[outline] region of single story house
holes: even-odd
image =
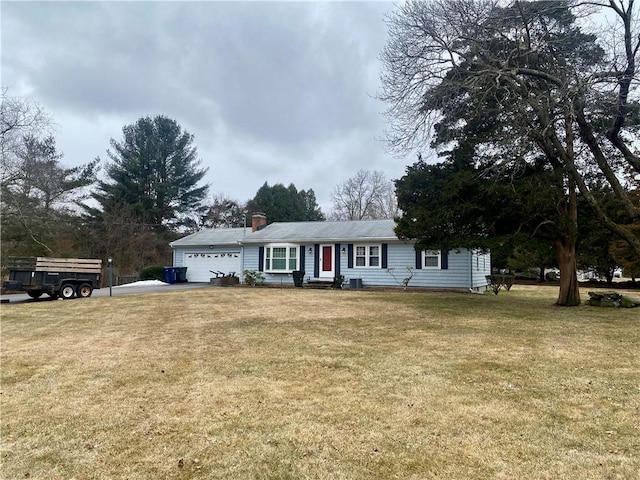
[[[174,267],[187,267],[187,281],[206,282],[214,276],[211,272],[235,273],[241,277],[244,270],[262,271],[267,284],[293,284],[292,272],[304,271],[305,282],[331,280],[342,275],[346,285],[403,287],[403,279],[410,277],[408,287],[421,287],[484,290],[487,286],[486,276],[491,273],[490,254],[480,251],[463,249],[446,252],[436,251],[415,251],[414,242],[399,239],[394,232],[395,223],[392,219],[330,222],[277,222],[267,225],[265,216],[254,215],[251,228],[206,229],[171,243]]]

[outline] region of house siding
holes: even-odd
[[[361,279],[363,286],[402,286],[402,279],[410,275],[408,268],[410,268],[413,275],[408,287],[463,288],[468,289],[470,285],[469,266],[469,252],[464,250],[458,252],[452,251],[448,254],[448,269],[415,269],[415,250],[413,244],[401,242],[395,243],[389,242],[387,248],[387,268],[348,268],[346,254],[343,260],[344,264],[342,271],[347,283],[352,279]],[[355,241],[353,245],[359,245]]]
[[[304,255],[300,258],[299,263],[305,273],[305,280],[313,279],[314,257],[315,248],[311,245],[297,244],[300,251],[304,251]],[[260,246],[249,245],[244,247],[244,263],[243,270],[261,271],[262,267],[260,265],[259,254]],[[293,284],[293,277],[291,273],[271,273],[262,271],[266,284],[274,284],[289,283]],[[312,253],[307,252],[311,246]]]
[[[407,266],[411,268],[413,276],[408,287],[452,288],[459,289],[479,288],[486,285],[485,273],[490,267],[490,262],[487,255],[483,255],[476,267],[476,254],[468,250],[452,251],[448,252],[448,269],[415,269],[415,251],[412,243],[396,242],[385,242],[387,268],[364,268],[350,267],[349,254],[350,249],[346,243],[342,243],[335,253],[338,259],[339,271],[345,278],[346,285],[352,279],[361,279],[364,287],[371,286],[402,286],[402,279],[410,275]],[[244,248],[244,269],[258,271],[259,246],[249,245]],[[314,278],[313,268],[316,249],[315,245],[303,245],[305,270],[305,281]],[[263,272],[266,284],[282,284],[293,283],[292,275],[283,273],[277,274]],[[364,242],[353,242],[353,245],[364,245]],[[472,263],[474,271],[470,274],[470,267]],[[341,251],[345,246],[345,253]]]
[[[471,272],[472,278],[472,289],[486,289],[487,283],[486,276],[491,274],[491,258],[490,253],[472,252]]]

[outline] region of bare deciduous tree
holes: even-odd
[[[207,210],[202,219],[202,226],[209,228],[226,228],[243,227],[246,222],[246,206],[233,199],[229,198],[222,194],[216,194],[207,206]]]
[[[66,168],[61,164],[62,154],[57,151],[55,140],[49,133],[51,121],[48,115],[33,101],[8,97],[4,89],[0,114],[0,142],[1,152],[0,175],[0,207],[3,219],[2,226],[2,249],[5,254],[53,253],[68,249],[60,246],[70,243],[61,240],[66,237],[73,238],[76,232],[73,222],[73,204],[82,198],[82,188],[93,183],[97,169],[97,161],[76,167]]]
[[[348,220],[378,219],[393,218],[397,213],[397,205],[393,183],[380,171],[359,170],[354,176],[335,186],[332,191],[331,196],[333,210],[329,216],[329,220],[337,220],[341,221]]]
[[[4,186],[15,179],[20,174],[21,168],[18,156],[25,136],[39,136],[50,133],[51,119],[39,104],[29,99],[25,99],[8,96],[8,89],[4,88],[0,91],[0,185]]]

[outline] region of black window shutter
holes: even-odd
[[[387,259],[388,249],[388,244],[383,243],[382,246],[382,258],[381,263],[382,268],[387,268],[387,263],[388,263]]]
[[[334,249],[334,272],[336,277],[340,276],[340,245],[339,243],[336,243]]]
[[[441,269],[448,269],[448,252],[446,251],[441,251]]]
[[[415,250],[415,268],[418,269],[422,269],[422,261],[423,255],[421,250]]]
[[[353,268],[353,244],[348,244],[347,252],[348,256],[348,268]]]
[[[258,253],[258,271],[264,271],[264,247],[260,245]]]
[[[301,245],[299,251],[300,258],[299,265],[300,271],[304,272],[305,270],[305,246],[303,245]]]
[[[320,262],[320,248],[319,244],[314,244],[314,278],[319,278]]]

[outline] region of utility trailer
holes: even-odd
[[[23,291],[33,298],[38,298],[45,293],[53,298],[60,297],[64,299],[70,299],[76,296],[80,298],[90,297],[94,289],[100,288],[102,261],[98,259],[59,258],[42,257],[8,257],[9,280],[3,283],[3,288],[8,291]]]

